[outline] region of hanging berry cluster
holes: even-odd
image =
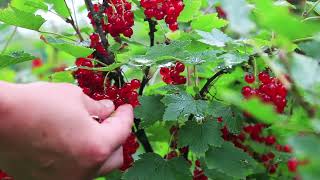
[[[270,174],[275,173],[278,167],[278,163],[275,159],[275,155],[272,151],[260,154],[252,150],[250,146],[245,144],[246,142],[251,141],[271,147],[276,150],[280,152],[290,153],[293,151],[289,145],[281,145],[277,143],[277,138],[273,135],[269,135],[263,136],[263,132],[268,126],[261,123],[257,123],[255,124],[249,124],[243,127],[243,129],[237,136],[231,133],[225,125],[221,130],[223,139],[226,141],[232,142],[236,147],[241,149],[262,163],[266,168]],[[242,88],[242,94],[245,99],[255,96],[259,97],[266,103],[271,103],[277,109],[278,113],[282,113],[286,105],[286,100],[287,92],[286,88],[282,85],[278,79],[272,77],[266,72],[261,72],[259,75],[260,86],[256,89],[246,86]],[[289,171],[296,172],[298,164],[294,158],[289,160],[287,164]],[[250,84],[255,83],[255,77],[249,74],[245,76],[245,81]],[[223,120],[220,116],[217,120],[218,122],[222,122]]]
[[[206,177],[204,171],[202,170],[200,161],[198,160],[196,160],[195,163],[195,168],[193,172],[193,180],[208,180],[208,179],[207,175]]]
[[[260,97],[265,103],[269,103],[274,104],[278,113],[283,113],[284,110],[287,103],[286,97],[287,95],[287,90],[279,80],[270,76],[267,72],[262,72],[258,75],[260,83],[260,84],[259,88],[253,88],[249,86],[246,86],[242,88],[242,93],[245,98],[249,98],[255,96]],[[253,75],[249,74],[245,76],[245,81],[250,84],[251,84],[255,81],[255,77]]]
[[[158,20],[160,20],[164,19],[170,30],[175,31],[179,28],[178,27],[177,19],[181,12],[184,8],[184,4],[183,4],[182,0],[141,0],[140,5],[145,9],[144,13],[147,18],[154,18]]]
[[[137,149],[139,148],[139,144],[136,139],[135,135],[132,133],[126,141],[124,145],[123,144],[123,149],[124,163],[120,169],[123,171],[131,167],[134,161],[134,158],[133,160],[132,155],[136,153]]]
[[[107,9],[106,7],[102,13],[103,16],[106,16],[107,22],[105,22],[104,18],[101,18],[101,22],[100,22],[104,31],[114,37],[116,37],[122,34],[126,37],[130,38],[133,34],[132,26],[134,25],[134,15],[132,11],[131,10],[132,6],[130,2],[128,2],[125,0],[108,0],[107,2],[108,4]],[[89,12],[88,16],[91,21],[92,26],[96,26],[91,12]],[[101,5],[99,4],[95,4],[94,7],[95,12],[99,12],[101,9]]]
[[[180,75],[180,73],[184,72],[185,68],[185,66],[184,64],[180,62],[176,62],[175,65],[169,68],[167,67],[163,67],[160,69],[160,73],[162,77],[162,80],[167,84],[171,84],[176,85],[185,84],[186,82],[186,77]]]

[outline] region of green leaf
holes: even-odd
[[[178,94],[173,94],[165,96],[162,100],[162,101],[166,106],[165,112],[163,118],[163,120],[168,121],[173,121],[177,120],[181,117],[186,117],[191,114],[192,114],[197,118],[203,118],[207,107],[207,105],[206,101],[200,100],[194,100],[194,98],[190,95],[185,92],[181,92]]]
[[[243,120],[241,120],[242,118],[238,112],[237,112],[233,106],[221,103],[221,102],[214,101],[209,104],[208,113],[208,114],[213,116],[216,118],[221,117],[223,118],[223,122],[222,123],[227,126],[228,130],[233,133],[236,134],[240,133],[241,129],[242,131],[242,126]]]
[[[187,52],[186,52],[185,48],[192,43],[190,42],[192,41],[174,41],[168,45],[162,44],[151,47],[147,52],[146,55],[147,58],[153,60],[157,60],[168,59],[173,57],[178,58],[185,57]]]
[[[234,180],[234,178],[230,176],[215,169],[209,169],[206,167],[204,168],[205,174],[206,176],[214,180]]]
[[[48,11],[48,7],[44,2],[44,0],[12,0],[10,5],[13,7],[22,11],[33,13],[40,9],[46,11]]]
[[[293,58],[291,58],[291,62],[290,67],[291,71],[291,75],[297,85],[307,90],[313,90],[320,82],[320,75],[319,77],[320,68],[319,61],[313,59],[299,54],[293,54]]]
[[[61,16],[65,18],[68,18],[70,15],[69,11],[65,3],[65,0],[45,0],[45,2],[49,3],[47,4],[51,4],[53,5],[53,9]]]
[[[35,57],[30,54],[26,53],[22,51],[18,51],[20,52],[13,52],[9,54],[0,54],[0,69],[5,67],[8,66],[20,63],[27,61],[33,60],[37,57]]]
[[[57,72],[51,75],[49,78],[51,81],[52,82],[61,82],[70,83],[74,83],[75,80],[70,71],[63,71],[61,72]]]
[[[0,79],[1,81],[14,82],[16,78],[16,72],[13,70],[9,68],[3,68],[5,69],[1,69],[0,74]]]
[[[276,121],[280,121],[284,118],[276,112],[274,106],[270,104],[266,104],[261,101],[260,99],[256,98],[250,98],[249,100],[245,100],[237,93],[233,91],[227,90],[225,90],[222,94],[224,100],[229,103],[233,104],[242,110],[249,112],[252,116],[265,123],[271,123]]]
[[[318,155],[320,154],[320,141],[318,137],[314,135],[298,135],[296,136],[290,137],[288,141],[294,150],[294,153],[299,157],[304,157],[304,158],[308,157],[313,159],[314,158],[319,160],[320,159]]]
[[[203,38],[199,40],[199,41],[209,45],[220,47],[224,47],[228,42],[232,41],[232,39],[219,30],[217,29],[213,29],[210,33],[202,31],[197,30],[197,33]]]
[[[209,121],[206,121],[202,124],[198,124],[197,122],[193,121],[187,121],[186,124],[181,127],[178,132],[178,145],[179,147],[183,147],[188,146],[191,151],[197,154],[202,154],[206,152],[209,148],[209,145],[216,146],[218,147],[222,145],[223,141],[221,137],[221,124],[217,123],[217,121],[207,120]]]
[[[288,9],[285,7],[278,6],[274,6],[271,1],[267,0],[258,0],[255,1],[257,9],[257,13],[256,13],[258,18],[257,22],[262,26],[270,29],[278,34],[291,40],[307,37],[314,34],[314,33],[318,32],[318,24],[309,21],[303,22],[297,17],[290,15]],[[298,26],[300,30],[296,30]]]
[[[190,53],[190,56],[183,60],[181,61],[187,64],[194,65],[198,65],[204,63],[208,61],[212,61],[217,59],[217,55],[223,51],[215,50],[209,50],[205,51],[202,51]]]
[[[192,21],[191,24],[191,26],[193,29],[200,30],[208,32],[211,32],[213,28],[221,28],[227,25],[228,23],[226,20],[218,18],[217,13],[212,13],[214,14],[208,14],[200,16]]]
[[[83,46],[81,46],[78,44],[76,44],[70,43],[61,39],[55,38],[51,36],[45,36],[46,42],[50,45],[73,56],[76,57],[86,57],[94,52],[94,50]]]
[[[140,127],[143,128],[144,128],[148,127],[152,125],[156,122],[163,119],[162,118],[164,113],[165,107],[163,103],[161,103],[162,96],[158,96],[143,96],[139,98],[139,101],[141,105],[136,108],[135,109],[135,117],[140,118],[141,118],[141,123]]]
[[[221,69],[223,67],[230,68],[236,65],[240,64],[249,60],[249,56],[246,54],[240,54],[240,53],[236,51],[237,52],[229,52],[218,57],[218,58],[223,60],[223,63],[220,64]]]
[[[45,21],[42,17],[38,15],[34,15],[33,13],[26,12],[12,7],[8,7],[8,8],[0,10],[0,21],[11,25],[20,27],[24,28],[38,31],[39,29]]]
[[[231,176],[237,178],[243,178],[256,172],[257,170],[258,163],[250,156],[246,153],[239,149],[229,142],[224,142],[222,146],[220,147],[211,147],[206,153],[205,159],[207,164],[208,169],[214,169]]]
[[[299,44],[300,49],[307,55],[316,59],[320,59],[320,53],[319,49],[320,45],[320,41],[307,41],[309,42],[304,42]]]
[[[131,168],[126,172],[125,173],[123,177],[124,180],[164,180],[162,179],[171,180],[191,180],[192,178],[191,174],[189,170],[189,166],[187,162],[182,158],[175,158],[171,160],[167,161],[157,154],[151,153],[147,153],[140,156],[141,159],[137,160]]]
[[[251,31],[255,29],[255,25],[249,18],[250,13],[250,9],[248,5],[245,0],[239,0],[230,2],[229,0],[220,0],[222,4],[222,6],[227,15],[227,18],[230,22],[230,28],[234,31],[241,34],[247,34]]]
[[[105,180],[120,180],[122,176],[123,173],[119,170],[113,170],[113,171],[109,173],[105,176]]]
[[[192,20],[199,11],[201,7],[201,0],[184,0],[184,2],[185,6],[183,10],[178,18],[178,21],[181,22],[188,22]]]

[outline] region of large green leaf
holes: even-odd
[[[277,6],[273,6],[272,1],[266,0],[256,0],[257,14],[258,20],[257,22],[264,27],[266,27],[280,35],[287,38],[291,40],[307,37],[316,33],[318,30],[319,25],[309,21],[303,22],[298,18],[291,15],[286,7]]]
[[[184,0],[184,4],[185,4],[184,10],[183,10],[178,18],[178,21],[181,22],[188,22],[192,20],[199,12],[199,10],[201,6],[201,0]]]
[[[61,39],[55,38],[51,36],[45,36],[45,39],[48,44],[54,47],[71,55],[75,57],[86,57],[94,52],[94,50],[83,46],[65,41]]]
[[[195,19],[191,22],[191,26],[193,29],[200,30],[208,32],[211,32],[213,28],[220,28],[225,26],[229,23],[226,20],[218,18],[217,13],[212,13],[214,14],[208,14],[200,16]]]
[[[68,18],[70,16],[69,11],[65,3],[67,1],[63,0],[45,0],[45,2],[46,2],[53,5],[53,9],[61,16],[65,18]]]
[[[24,28],[38,31],[39,29],[45,21],[42,17],[38,15],[34,15],[33,13],[22,11],[18,9],[12,7],[8,7],[8,8],[0,10],[0,21],[11,25],[20,27]]]
[[[44,3],[44,0],[12,0],[11,2],[11,6],[20,10],[32,13],[34,13],[39,9],[47,11],[48,10],[48,6]]]
[[[197,31],[198,34],[203,38],[199,40],[199,41],[209,45],[220,47],[223,47],[229,42],[233,40],[225,34],[219,30],[215,29],[213,29],[210,33],[202,31]]]
[[[157,121],[162,120],[165,108],[164,104],[162,103],[161,102],[162,97],[160,96],[143,96],[139,98],[139,101],[141,105],[136,108],[135,109],[135,117],[140,118],[141,118],[141,127],[144,128],[148,127],[152,125]]]
[[[230,0],[220,0],[222,4],[223,9],[226,11],[227,17],[230,22],[230,27],[232,30],[241,34],[246,34],[253,30],[255,28],[255,24],[249,19],[250,9],[247,3],[246,4],[246,0],[238,0],[230,2]]]
[[[123,177],[124,180],[164,180],[164,179],[169,180],[191,180],[192,178],[188,163],[182,158],[175,158],[171,160],[167,161],[157,154],[151,153],[147,153],[140,156],[141,159],[137,160],[131,168],[126,172],[125,173]]]
[[[49,79],[53,82],[61,82],[70,83],[74,83],[75,80],[70,71],[63,71],[61,72],[57,72],[51,75],[50,75]]]
[[[220,129],[222,128],[220,124],[216,121],[209,120],[207,121],[206,121],[202,124],[198,124],[197,122],[193,121],[187,121],[186,124],[181,127],[178,132],[178,145],[179,147],[183,147],[188,146],[191,151],[197,154],[201,154],[206,152],[209,148],[209,145],[216,146],[221,146],[223,142]]]
[[[194,98],[190,95],[185,92],[181,92],[178,94],[171,94],[164,97],[162,101],[166,106],[165,112],[163,118],[163,120],[169,121],[173,121],[177,120],[181,117],[186,117],[189,115],[193,114],[196,118],[203,119],[206,111],[207,105],[206,101],[200,100],[194,100]]]
[[[21,52],[13,52],[9,54],[0,54],[0,69],[5,67],[8,66],[20,63],[27,61],[33,60],[37,57],[35,57],[30,54],[23,52],[19,51]]]
[[[250,156],[246,153],[239,149],[229,142],[225,142],[221,147],[211,147],[206,153],[205,159],[207,164],[208,169],[214,169],[229,175],[230,176],[240,179],[240,178],[244,178],[249,175],[254,173],[257,172],[258,167],[258,163]]]
[[[217,118],[221,117],[223,120],[222,124],[226,125],[229,131],[235,134],[239,134],[242,129],[243,118],[240,115],[233,106],[221,103],[221,102],[214,101],[209,104],[208,113],[210,115],[216,118]]]

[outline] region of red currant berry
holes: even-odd
[[[131,84],[133,89],[136,89],[140,88],[141,84],[140,80],[136,79],[132,79],[134,80],[131,80]]]
[[[255,77],[251,74],[247,74],[245,77],[245,81],[250,84],[251,84],[255,81]]]
[[[287,165],[289,171],[292,172],[296,172],[297,170],[298,164],[299,164],[296,158],[292,158],[288,160]]]

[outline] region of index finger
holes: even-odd
[[[131,105],[125,105],[118,107],[118,108],[112,116],[108,118],[101,124],[102,131],[104,134],[100,137],[103,137],[105,142],[107,142],[108,146],[110,146],[112,151],[113,151],[123,144],[129,136],[130,135],[133,124],[134,115],[133,114],[133,109]]]

